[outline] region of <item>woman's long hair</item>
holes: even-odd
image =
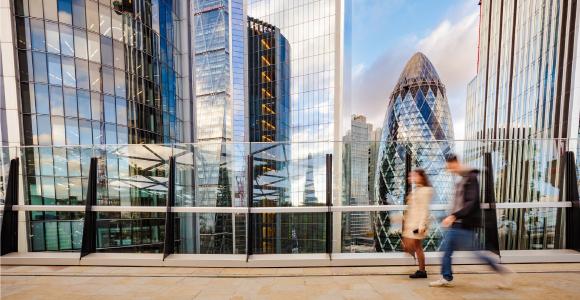
[[[419,183],[419,185],[423,186],[430,187],[432,186],[424,169],[423,169],[418,168],[413,170],[421,179]]]

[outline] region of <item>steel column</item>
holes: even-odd
[[[163,261],[168,255],[174,254],[175,249],[175,216],[171,209],[175,206],[175,159],[172,155],[169,159],[168,189],[166,205],[165,230],[163,257]]]
[[[96,232],[97,228],[96,221],[96,212],[92,211],[92,206],[97,205],[97,168],[98,158],[92,156],[90,163],[88,185],[87,195],[85,201],[85,215],[84,220],[81,253],[81,258],[89,254],[96,252]]]
[[[19,158],[15,158],[10,161],[8,180],[6,188],[6,196],[4,205],[4,209],[2,217],[1,240],[1,251],[0,255],[4,255],[9,253],[18,251],[18,212],[13,210],[13,205],[18,204],[19,188],[19,178],[18,174],[19,164]]]
[[[566,201],[571,202],[572,206],[566,209],[566,248],[580,251],[580,203],[578,191],[578,179],[576,171],[576,166],[574,154],[571,150],[565,153],[565,189]]]
[[[333,218],[333,214],[331,210],[333,204],[332,197],[332,154],[326,154],[326,203],[328,210],[326,213],[326,251],[329,255],[331,259],[333,239],[333,228],[332,224]]]
[[[250,255],[253,255],[254,245],[254,219],[251,213],[251,209],[253,206],[254,170],[253,155],[247,155],[247,206],[248,210],[247,219],[247,227],[246,234],[247,232],[246,245],[246,261],[248,261]]]
[[[497,222],[496,207],[494,183],[492,159],[491,153],[487,152],[484,155],[484,203],[489,204],[489,209],[483,210],[483,225],[485,232],[485,249],[494,253],[500,256],[498,229]]]

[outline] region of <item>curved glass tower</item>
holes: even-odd
[[[445,203],[451,198],[453,185],[452,178],[443,172],[445,161],[445,156],[453,151],[453,128],[445,88],[432,64],[424,54],[416,53],[407,63],[391,95],[383,126],[375,179],[375,198],[379,205],[405,204],[407,168],[409,161],[411,168],[420,168],[425,169],[435,190],[433,203]],[[374,222],[376,245],[377,251],[392,251],[400,249],[400,238],[395,229],[391,227],[389,213],[385,212],[377,215]],[[430,249],[439,248],[440,232],[438,227],[432,225],[432,231],[426,240]]]
[[[181,112],[183,97],[180,87],[180,67],[179,19],[180,9],[173,0],[102,1],[78,0],[19,0],[13,1],[18,67],[23,146],[45,146],[27,149],[23,154],[26,186],[25,199],[28,204],[43,205],[78,205],[84,202],[87,189],[86,161],[94,154],[91,148],[81,152],[76,146],[183,142],[184,128]],[[154,154],[133,153],[140,163],[112,158],[119,151],[128,152],[127,147],[98,146],[104,157],[99,167],[107,181],[102,183],[99,205],[165,205],[165,195],[160,190],[142,189],[138,193],[139,187],[153,187],[154,177],[164,176],[163,168],[143,163],[143,157]],[[112,214],[101,214],[99,218],[98,250],[157,252],[161,250],[164,218],[158,215],[128,219]],[[62,212],[30,212],[31,251],[75,251],[81,247],[82,214]]]

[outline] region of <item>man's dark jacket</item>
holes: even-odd
[[[480,190],[478,178],[479,170],[471,170],[463,174],[464,179],[463,194],[463,203],[462,208],[452,214],[457,219],[454,225],[465,229],[474,229],[481,226],[481,218],[480,195]]]

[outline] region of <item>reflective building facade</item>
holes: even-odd
[[[434,189],[434,195],[432,203],[437,204],[447,203],[453,194],[453,178],[441,171],[445,166],[445,157],[453,151],[453,128],[447,100],[445,88],[432,64],[423,53],[415,53],[407,63],[391,95],[386,113],[377,161],[377,166],[375,178],[375,196],[378,203],[383,205],[394,204],[405,204],[407,169],[407,161],[411,162],[409,168],[423,168],[429,177]],[[374,221],[376,245],[377,251],[392,251],[400,249],[400,237],[391,226],[389,212],[377,214]],[[438,249],[441,233],[435,223],[426,240],[429,249]]]
[[[114,154],[114,146],[93,148],[89,145],[152,143],[170,143],[188,141],[189,116],[183,114],[184,103],[189,98],[180,87],[183,73],[180,23],[182,7],[169,0],[108,1],[72,0],[13,0],[14,53],[16,60],[16,96],[20,110],[18,124],[9,130],[20,128],[21,145],[46,147],[22,150],[23,171],[26,175],[24,196],[26,203],[37,205],[79,205],[84,203],[89,159],[94,154],[102,158],[99,170],[103,179],[99,184],[99,205],[165,205],[165,194],[146,189],[136,193],[137,187],[155,186],[156,178],[165,172],[160,168],[148,167],[136,161],[119,160]],[[164,219],[153,213],[138,219],[116,213],[100,213],[98,219],[98,251],[132,251],[159,252],[162,245]],[[82,232],[82,214],[71,212],[29,212],[30,251],[74,251],[79,249]],[[64,147],[84,144],[86,149]]]
[[[290,206],[290,180],[289,171],[290,149],[287,144],[290,136],[290,47],[288,42],[276,27],[251,17],[248,20],[247,42],[248,46],[248,84],[249,128],[250,142],[259,142],[251,148],[254,166],[253,173],[253,207]],[[255,216],[253,221],[255,236],[254,253],[279,253],[292,248],[292,243],[288,232],[289,214],[262,213]]]
[[[244,2],[224,0],[193,0],[193,14],[194,74],[196,101],[195,141],[203,144],[196,149],[196,174],[201,179],[196,181],[194,203],[188,204],[195,206],[245,206],[244,182],[245,174],[243,153],[247,152],[243,144],[230,144],[234,142],[247,142],[247,119],[245,95],[245,36],[247,28]],[[216,214],[196,214],[194,223],[201,233],[196,249],[188,249],[187,252],[216,253],[238,253],[234,233],[235,224],[245,220],[234,220],[234,214]]]
[[[371,205],[371,200],[369,193],[369,165],[371,152],[372,136],[373,131],[372,124],[368,123],[365,116],[361,115],[353,115],[351,119],[351,127],[344,139],[344,162],[345,182],[350,182],[344,186],[346,203],[342,205]],[[343,251],[357,251],[352,249],[361,245],[366,246],[372,246],[374,243],[372,236],[370,213],[366,212],[351,212],[345,215],[344,222],[346,222],[343,229]]]
[[[491,1],[482,1],[479,34],[478,72],[468,88],[466,123],[466,139],[475,141],[466,143],[464,156],[469,163],[479,168],[483,167],[482,155],[489,152],[493,159],[495,198],[497,202],[543,202],[570,201],[563,187],[563,172],[557,172],[563,165],[564,151],[573,151],[578,156],[578,142],[580,122],[580,102],[576,98],[580,84],[578,80],[578,11],[576,1],[505,1],[501,4]],[[540,209],[506,209],[499,212],[500,248],[510,250],[556,249],[564,246],[564,210],[557,208]],[[562,138],[561,142],[541,140]],[[577,158],[576,168],[580,168]],[[478,142],[496,140],[495,142]]]

